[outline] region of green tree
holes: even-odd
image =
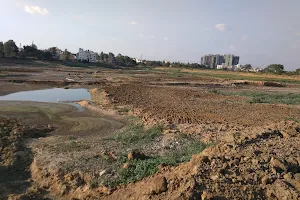
[[[104,61],[104,53],[102,51],[99,55],[99,61],[102,62]]]
[[[4,46],[3,42],[0,42],[0,57],[4,57]]]
[[[4,43],[4,53],[5,57],[15,57],[17,56],[19,51],[18,48],[13,40],[8,40],[8,41]]]
[[[252,69],[252,65],[250,64],[246,64],[242,66],[241,69],[247,71],[251,70]]]
[[[32,58],[38,58],[39,56],[39,50],[38,50],[36,45],[32,45],[28,46],[24,46],[22,52],[22,56],[20,55],[21,57]]]
[[[62,53],[61,58],[64,62],[65,61],[69,60],[69,58],[71,54],[66,48],[65,51]]]
[[[265,68],[265,72],[268,72],[280,74],[284,73],[284,65],[278,64],[272,64],[270,65]]]
[[[299,68],[295,70],[296,75],[297,74],[300,74],[300,68]]]
[[[37,52],[38,56],[37,55],[38,59],[49,60],[53,60],[53,57],[50,51],[44,51],[38,50],[38,54]]]

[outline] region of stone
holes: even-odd
[[[155,177],[151,184],[150,190],[150,194],[159,194],[167,191],[168,189],[168,183],[166,178],[165,177],[157,176],[159,177]]]
[[[264,184],[264,186],[270,183],[270,177],[268,175],[264,175],[266,176],[262,177],[261,182],[263,186]]]
[[[146,157],[144,154],[136,150],[133,151],[127,155],[128,160],[139,159],[145,159]]]
[[[130,164],[127,162],[125,163],[124,163],[122,168],[125,169],[129,168]]]
[[[106,173],[106,170],[102,170],[99,174],[100,177]]]
[[[294,178],[295,180],[300,182],[300,173],[296,173],[295,175],[294,173]]]
[[[279,160],[273,157],[272,156],[270,163],[271,167],[277,172],[280,173],[287,170],[286,166]]]
[[[209,200],[213,198],[213,195],[212,194],[205,191],[204,191],[201,196],[201,200]]]

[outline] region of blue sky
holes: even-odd
[[[40,48],[47,48],[53,46],[57,46],[62,49],[66,48],[72,52],[76,53],[80,47],[96,51],[119,53],[135,57],[140,57],[142,53],[144,59],[148,59],[193,62],[199,62],[202,56],[206,54],[218,54],[233,53],[240,56],[240,64],[250,63],[254,66],[263,67],[272,63],[282,63],[289,71],[300,67],[300,0],[294,0],[213,0],[91,0],[87,1],[77,0],[0,0],[0,12],[1,22],[0,41],[5,41],[9,39],[14,39],[16,43],[29,44],[33,41]]]

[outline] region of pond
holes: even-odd
[[[0,100],[13,101],[31,101],[42,102],[63,103],[67,103],[72,105],[80,110],[84,109],[79,105],[71,102],[73,102],[83,100],[91,100],[91,96],[87,89],[82,88],[76,89],[51,88],[53,89],[34,90],[32,91],[26,91],[9,94],[4,96],[0,96]]]

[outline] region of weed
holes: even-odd
[[[159,125],[151,127],[150,129],[146,130],[145,131],[144,127],[142,123],[136,123],[138,124],[133,124],[129,126],[115,136],[114,140],[120,142],[124,145],[129,145],[135,143],[145,143],[153,139],[157,136],[161,134],[162,130],[162,126]]]
[[[179,151],[175,150],[171,151],[162,156],[157,156],[149,157],[146,159],[139,159],[131,160],[129,167],[124,169],[122,167],[118,172],[118,179],[112,180],[106,180],[104,184],[110,187],[114,187],[121,184],[127,184],[131,182],[135,182],[147,176],[153,175],[158,172],[158,167],[160,164],[171,165],[171,166],[176,165],[180,163],[189,161],[191,159],[192,155],[200,153],[205,147],[205,146],[202,142],[194,140],[185,134],[182,134],[178,136],[189,140],[189,144],[185,145],[186,146]],[[124,155],[123,158],[121,163],[126,162],[126,158]]]

